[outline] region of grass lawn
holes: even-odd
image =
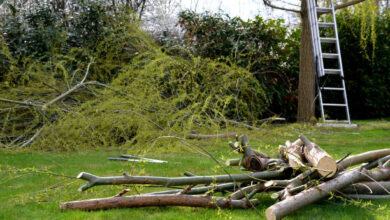
[[[60,211],[59,202],[113,196],[126,187],[132,189],[132,193],[164,190],[166,188],[125,186],[98,186],[81,193],[76,190],[85,182],[74,178],[79,172],[84,171],[97,175],[106,176],[120,175],[125,172],[136,175],[182,176],[186,170],[199,175],[223,174],[223,170],[219,168],[214,161],[199,154],[182,152],[178,153],[148,154],[149,157],[167,160],[169,164],[135,164],[124,162],[116,162],[108,161],[106,157],[115,157],[123,153],[131,153],[131,149],[117,150],[109,149],[96,151],[67,153],[59,152],[32,152],[27,150],[21,151],[0,151],[0,219],[230,219],[264,219],[264,210],[275,202],[267,194],[257,195],[261,202],[257,209],[241,210],[215,210],[203,208],[173,207],[157,207],[122,209],[89,212],[77,211]],[[283,144],[287,140],[294,141],[300,133],[304,134],[331,154],[334,158],[339,159],[349,153],[353,154],[375,149],[390,148],[390,120],[377,120],[373,121],[358,121],[361,129],[333,129],[294,124],[268,126],[261,131],[237,130],[235,132],[248,134],[253,147],[275,156],[279,144]],[[390,201],[376,201],[353,204],[349,201],[344,201],[336,199],[322,201],[298,211],[285,219],[390,219]],[[217,158],[222,159],[239,157],[230,151],[226,139],[202,141],[194,140],[190,142],[203,146]],[[229,168],[229,172],[236,173],[242,172],[237,168]],[[61,176],[49,174],[50,172],[63,175]]]

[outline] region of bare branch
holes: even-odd
[[[354,1],[349,1],[339,5],[335,5],[335,10],[341,9],[346,7],[360,3],[365,1],[367,0],[352,0]]]
[[[263,0],[264,4],[272,8],[276,9],[283,10],[296,13],[301,13],[301,10],[291,9],[293,8],[288,8],[277,6],[271,3],[270,0]]]

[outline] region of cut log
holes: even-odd
[[[389,155],[390,155],[390,149],[388,148],[386,149],[385,149],[370,151],[355,155],[350,156],[345,159],[338,164],[338,170],[342,170],[347,168],[351,166],[357,165],[366,162],[370,162],[386,156]]]
[[[335,175],[335,174],[337,170],[337,166],[336,162],[328,153],[305,137],[304,135],[300,135],[300,138],[303,142],[305,144],[304,149],[304,155],[307,160],[316,168],[318,172],[321,176],[329,178]]]
[[[240,158],[236,158],[238,159],[230,159],[225,162],[226,165],[229,166],[239,166],[241,165],[241,161],[242,159]]]
[[[373,195],[357,194],[346,194],[348,195],[344,195],[344,197],[357,200],[362,200],[360,199],[369,200],[373,200],[386,199],[390,199],[390,195]]]
[[[221,197],[200,196],[179,194],[173,195],[149,195],[117,197],[113,197],[78,201],[69,202],[61,203],[60,206],[61,210],[97,210],[117,208],[145,207],[150,206],[181,206],[200,207],[217,208],[246,209],[258,204],[258,200],[250,200],[249,202],[245,200],[232,200]]]
[[[281,165],[284,163],[282,160],[269,158],[267,155],[252,149],[249,144],[249,140],[247,135],[244,135],[240,136],[240,141],[230,145],[238,152],[243,154],[243,157],[241,161],[242,166],[248,170],[255,172],[263,171],[269,169],[267,168],[273,167],[277,165]]]
[[[286,141],[285,146],[285,148],[280,148],[280,149],[287,159],[289,163],[290,166],[296,169],[298,169],[305,166],[303,162],[304,161],[303,152],[303,142],[299,139],[293,143],[289,142],[291,141]]]
[[[390,194],[390,182],[388,181],[386,182],[363,182],[357,183],[342,189],[341,192],[344,194],[368,194],[381,195],[385,195]]]
[[[230,133],[226,134],[216,134],[212,135],[198,134],[188,134],[187,137],[189,139],[206,139],[223,138],[233,138],[237,136],[237,133]]]
[[[366,169],[361,170],[362,167],[359,167],[352,170],[348,170],[340,174],[335,178],[316,186],[302,192],[296,195],[288,197],[288,198],[280,202],[273,205],[266,210],[266,216],[268,220],[273,219],[280,219],[299,209],[304,207],[317,201],[328,196],[331,192],[335,192],[344,188],[353,183],[370,180],[380,181],[384,179],[388,179],[390,176],[390,168],[386,167],[381,167],[374,171],[364,170]]]
[[[272,171],[267,171],[244,174],[221,175],[211,176],[204,176],[182,177],[166,177],[144,176],[130,176],[126,174],[124,176],[104,177],[99,177],[85,172],[81,172],[77,177],[77,178],[88,181],[89,183],[79,188],[79,191],[83,191],[88,189],[94,186],[101,185],[110,185],[133,184],[153,184],[165,186],[174,186],[196,184],[226,183],[227,182],[244,182],[253,181],[266,180],[289,177],[292,173],[291,169],[283,168],[283,169]]]

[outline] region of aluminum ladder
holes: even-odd
[[[341,55],[334,6],[333,0],[330,0],[330,7],[318,7],[316,4],[316,0],[307,0],[308,11],[310,28],[313,51],[315,63],[317,84],[318,94],[322,119],[323,123],[318,123],[317,126],[338,127],[357,127],[358,125],[351,123],[348,103]],[[331,120],[325,118],[325,108],[345,108],[346,117],[345,120]],[[340,79],[332,80],[335,81],[341,80],[340,84],[337,86],[322,85],[323,81],[329,75],[338,75]],[[320,37],[320,28],[333,28],[334,33],[334,37]],[[333,97],[340,97],[339,103],[335,102],[330,102],[328,101],[324,103],[324,97],[330,92],[334,92]],[[323,61],[327,59],[332,60],[337,60],[337,62],[334,61],[338,67],[326,68]],[[323,53],[323,44],[334,45],[334,50],[337,52],[327,53],[329,52]],[[319,15],[331,13],[331,21],[319,21]],[[343,103],[340,103],[341,97],[342,94]]]

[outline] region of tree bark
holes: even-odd
[[[300,139],[304,142],[305,145],[304,150],[304,155],[307,160],[311,163],[313,167],[317,168],[318,173],[322,176],[330,178],[331,177],[335,174],[337,170],[337,166],[336,162],[328,153],[318,146],[307,139],[304,135],[300,135]]]
[[[303,142],[299,139],[293,143],[289,142],[291,141],[286,141],[285,146],[286,144],[285,148],[281,148],[282,153],[284,153],[286,158],[287,158],[290,166],[296,169],[300,168],[301,167],[305,167],[305,165],[303,163],[303,158],[304,160],[303,153]]]
[[[374,171],[364,170],[360,171],[360,167],[351,170],[347,170],[335,178],[319,185],[311,188],[300,193],[294,196],[291,196],[284,200],[280,202],[273,205],[266,210],[266,216],[268,220],[273,219],[280,219],[299,209],[311,204],[319,200],[328,196],[331,192],[335,192],[344,188],[353,183],[358,182],[369,180],[374,180],[378,181],[390,178],[390,168],[386,167],[379,168]]]
[[[257,205],[259,200],[250,200],[250,202],[243,200],[232,200],[221,197],[199,196],[179,194],[174,195],[152,195],[130,196],[123,197],[119,196],[97,199],[86,200],[69,202],[61,203],[60,206],[61,210],[96,210],[116,208],[146,207],[149,206],[188,206],[193,207],[224,208],[239,208],[244,209],[252,207],[251,205]]]
[[[348,167],[352,166],[357,165],[364,162],[370,162],[386,156],[389,155],[390,155],[390,149],[380,149],[382,150],[377,150],[365,152],[360,154],[350,156],[345,159],[338,164],[338,170],[342,170],[347,168]]]
[[[344,194],[367,194],[382,195],[386,195],[390,194],[390,181],[385,181],[387,182],[363,182],[357,183],[342,189],[341,192]]]
[[[83,191],[95,186],[100,185],[110,185],[133,184],[153,184],[165,186],[174,186],[196,184],[226,183],[227,182],[243,182],[263,180],[271,179],[276,178],[283,178],[291,175],[291,169],[282,169],[275,171],[269,171],[257,172],[246,174],[219,175],[213,176],[204,176],[182,177],[171,177],[141,176],[130,176],[126,174],[124,176],[104,177],[99,177],[88,173],[82,172],[77,176],[77,178],[88,181],[89,183],[79,188],[79,191]]]
[[[212,190],[218,192],[219,192],[236,188],[240,187],[238,186],[234,183],[224,183],[226,184],[221,184],[213,186],[213,185],[208,186],[200,187],[193,188],[185,193],[186,194],[191,194],[189,195],[198,194],[203,194],[207,192]],[[164,191],[149,193],[146,195],[153,194],[151,195],[168,194],[174,194],[179,193],[183,190],[171,190],[167,191]]]
[[[302,29],[300,43],[300,54],[299,75],[298,98],[298,111],[297,118],[298,122],[309,122],[314,115],[315,111],[315,105],[314,101],[315,97],[315,70],[313,53],[312,49],[309,19],[306,0],[302,0],[301,7],[301,27]]]

